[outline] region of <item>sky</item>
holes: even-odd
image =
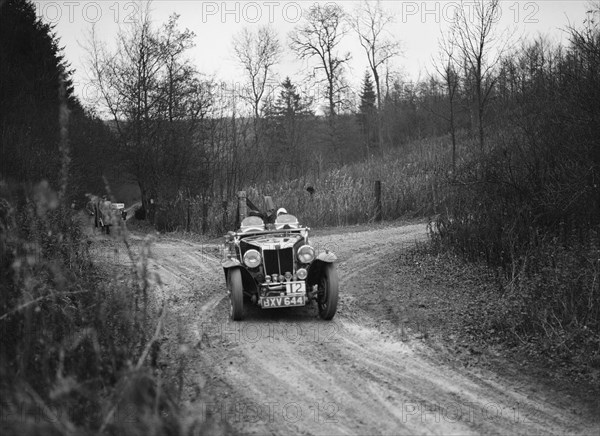
[[[254,28],[267,24],[276,29],[285,52],[275,71],[279,82],[289,75],[293,81],[301,82],[312,64],[298,60],[288,48],[288,33],[303,20],[305,9],[316,3],[314,0],[280,1],[272,0],[240,1],[160,0],[151,1],[152,20],[158,25],[164,24],[172,13],[180,14],[180,27],[189,29],[195,33],[195,47],[187,54],[200,71],[220,82],[238,83],[243,80],[242,70],[236,63],[232,49],[232,37],[245,27]],[[75,70],[74,78],[76,94],[85,105],[94,106],[98,97],[90,85],[86,72],[86,41],[93,24],[99,39],[111,46],[119,29],[132,25],[140,8],[139,1],[113,0],[83,1],[43,1],[34,1],[38,15],[43,21],[54,25],[66,58]],[[400,41],[403,53],[393,60],[392,68],[407,80],[419,80],[433,71],[432,60],[436,55],[440,33],[452,22],[453,13],[461,1],[384,1],[383,7],[394,15],[394,21],[388,28],[390,37]],[[587,1],[510,1],[502,1],[497,23],[498,30],[510,29],[515,43],[543,34],[556,42],[567,40],[564,30],[571,24],[579,27],[585,18]],[[350,32],[344,39],[341,51],[353,54],[347,74],[348,83],[358,92],[367,67],[366,56],[355,34]],[[337,1],[351,15],[359,1]],[[464,8],[472,8],[472,1],[463,1]]]

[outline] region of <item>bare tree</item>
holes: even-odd
[[[510,39],[509,34],[505,32],[501,34],[496,31],[496,24],[500,11],[499,0],[477,0],[473,2],[469,2],[468,7],[461,1],[461,7],[457,9],[453,27],[456,37],[457,47],[460,53],[463,66],[473,82],[473,89],[478,128],[480,151],[484,150],[484,130],[485,111],[492,91],[496,83],[495,70],[500,61]]]
[[[151,123],[152,111],[158,104],[159,98],[153,91],[158,80],[160,65],[160,51],[158,47],[156,32],[151,27],[150,7],[144,6],[140,9],[134,25],[119,30],[116,49],[111,52],[96,37],[95,29],[93,27],[87,48],[89,57],[88,64],[91,81],[100,92],[105,108],[110,114],[118,133],[121,154],[126,162],[126,170],[134,176],[140,188],[144,210],[150,210],[150,198],[155,197],[154,158],[155,144]],[[144,155],[145,159],[139,159],[139,155]]]
[[[318,63],[315,69],[324,72],[326,85],[326,97],[328,101],[328,110],[331,117],[335,116],[339,97],[345,86],[342,79],[343,77],[344,67],[351,57],[350,53],[338,54],[339,44],[348,31],[345,23],[346,15],[341,6],[333,3],[322,4],[316,4],[304,13],[305,19],[303,23],[290,33],[290,48],[297,54],[300,59],[310,59],[316,56]]]
[[[181,58],[183,53],[194,46],[193,42],[194,34],[186,28],[183,32],[178,29],[177,24],[179,18],[179,14],[175,14],[170,17],[168,22],[164,25],[162,33],[157,40],[159,50],[164,58],[165,76],[165,87],[164,92],[168,121],[172,123],[177,118],[182,115],[187,117],[187,110],[182,113],[177,112],[178,107],[184,110],[180,101],[176,100],[177,91],[183,91],[186,86],[186,79],[196,72],[189,62],[182,61]]]
[[[360,43],[365,51],[368,61],[375,83],[377,99],[377,127],[379,148],[383,153],[383,132],[381,112],[382,106],[382,97],[380,73],[380,67],[385,64],[392,58],[396,56],[400,53],[400,47],[399,42],[390,39],[385,27],[393,23],[394,17],[383,9],[379,0],[374,3],[364,0],[356,11],[356,15],[350,22],[352,27],[359,37]]]
[[[356,14],[350,22],[353,29],[357,34],[367,57],[370,69],[373,75],[375,83],[377,95],[377,104],[378,110],[381,110],[382,98],[380,72],[380,67],[385,64],[392,58],[400,54],[400,43],[391,39],[385,28],[394,23],[394,16],[383,9],[379,0],[374,3],[368,0],[364,0],[357,9]]]
[[[251,104],[254,116],[254,138],[255,147],[260,142],[261,132],[260,122],[261,114],[261,107],[270,93],[268,89],[269,80],[273,74],[273,68],[279,60],[282,51],[279,40],[274,30],[270,27],[265,26],[252,33],[247,27],[233,38],[233,48],[238,61],[245,73],[248,81],[249,89],[248,96],[243,93],[240,95]]]
[[[434,67],[444,85],[448,106],[448,116],[441,116],[448,121],[450,129],[452,144],[452,168],[455,169],[456,165],[456,134],[455,111],[456,102],[460,79],[457,70],[457,49],[455,36],[451,29],[448,35],[442,34],[438,40],[439,44],[439,49],[438,58],[434,60]]]
[[[346,15],[341,6],[333,3],[322,4],[316,4],[304,13],[304,22],[289,34],[290,47],[300,59],[317,59],[317,65],[314,72],[322,72],[324,76],[322,80],[326,85],[325,96],[328,103],[328,118],[329,140],[334,153],[340,163],[343,159],[339,143],[339,134],[336,122],[336,107],[344,102],[344,92],[348,87],[344,79],[344,68],[351,57],[350,53],[339,54],[339,46],[342,39],[348,32]]]
[[[186,184],[190,187],[198,186],[203,176],[197,172],[202,153],[198,135],[199,120],[203,118],[210,103],[210,97],[198,73],[182,56],[192,45],[193,33],[187,30],[180,32],[177,27],[177,16],[173,16],[163,28],[157,29],[152,24],[149,7],[143,4],[134,24],[119,31],[116,48],[111,51],[97,39],[93,30],[88,45],[88,65],[91,81],[100,92],[104,107],[110,114],[120,140],[120,155],[127,172],[131,174],[140,187],[144,209],[150,212],[151,219],[154,211],[149,199],[169,198]]]

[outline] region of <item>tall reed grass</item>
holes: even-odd
[[[115,231],[115,237],[91,237],[82,230],[81,216],[65,205],[59,195],[44,182],[33,187],[0,185],[0,390],[1,406],[0,434],[120,434],[147,435],[184,434],[190,422],[182,417],[176,401],[175,388],[163,379],[153,366],[165,316],[164,308],[155,297],[160,279],[149,270],[149,239],[136,248],[129,243],[124,232]],[[120,269],[96,254],[119,250]]]
[[[451,173],[451,144],[449,136],[415,141],[401,148],[388,150],[385,156],[372,157],[365,161],[340,167],[333,165],[322,172],[322,163],[316,162],[302,178],[255,183],[240,187],[254,204],[261,208],[264,196],[271,196],[278,207],[284,207],[299,218],[302,223],[314,227],[350,225],[375,221],[375,181],[382,181],[382,214],[384,220],[392,220],[406,216],[429,216],[439,213],[440,187]],[[200,232],[204,229],[209,234],[220,235],[234,228],[237,214],[237,198],[227,199],[227,206],[224,211],[220,200],[207,204],[207,220],[203,222],[202,202],[180,198],[176,199],[164,209],[165,223],[160,230],[182,230],[188,228],[187,217],[191,217],[189,228],[191,232]],[[460,163],[469,157],[472,149],[471,141],[461,134],[461,146],[458,151]],[[306,190],[312,186],[313,195]]]

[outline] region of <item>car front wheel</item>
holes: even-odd
[[[242,320],[243,314],[243,287],[240,269],[234,268],[228,271],[228,287],[230,302],[230,318],[235,321]]]
[[[338,288],[339,288],[337,271],[334,264],[328,264],[324,268],[319,286],[318,297],[318,309],[320,317],[325,320],[331,320],[336,313],[338,300]]]

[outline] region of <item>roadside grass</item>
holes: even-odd
[[[90,238],[82,228],[80,219],[45,182],[34,187],[1,185],[0,194],[0,260],[2,264],[0,280],[0,392],[2,412],[0,427],[1,434],[113,434],[144,435],[187,434],[192,428],[201,432],[205,425],[182,415],[178,406],[176,385],[164,378],[155,366],[165,315],[165,307],[154,297],[161,285],[160,277],[149,269],[151,237],[132,246],[125,233],[115,226],[112,237]],[[116,260],[120,267],[112,268],[108,264]]]
[[[561,290],[572,289],[570,274],[577,272],[581,280],[591,285],[594,279],[594,271],[578,261],[574,266],[572,253],[555,254],[555,264],[533,271],[516,267],[507,273],[501,268],[493,268],[482,262],[467,261],[461,255],[448,251],[439,251],[429,243],[420,243],[413,249],[399,252],[393,262],[397,267],[391,281],[402,281],[403,286],[397,289],[399,301],[403,301],[406,324],[418,338],[427,340],[434,348],[446,350],[467,365],[500,356],[533,372],[544,373],[551,379],[563,382],[567,380],[600,393],[600,339],[592,328],[576,324],[562,325],[557,320],[565,315],[553,311],[570,303]]]
[[[431,244],[424,250],[426,260],[440,256],[472,262],[473,267],[483,265],[493,274],[494,280],[481,294],[473,294],[470,298],[477,303],[469,314],[456,313],[467,321],[464,326],[485,343],[500,342],[534,359],[562,368],[576,378],[583,377],[598,386],[600,363],[600,229],[598,225],[596,188],[581,174],[587,174],[589,164],[583,154],[565,150],[562,140],[540,133],[549,149],[556,149],[556,154],[536,155],[535,144],[517,130],[507,130],[490,137],[485,156],[474,156],[472,161],[458,167],[441,191],[440,213],[433,218],[430,225]],[[456,276],[428,262],[449,281]],[[479,281],[467,273],[465,280]],[[449,292],[456,296],[456,291],[450,287]]]

